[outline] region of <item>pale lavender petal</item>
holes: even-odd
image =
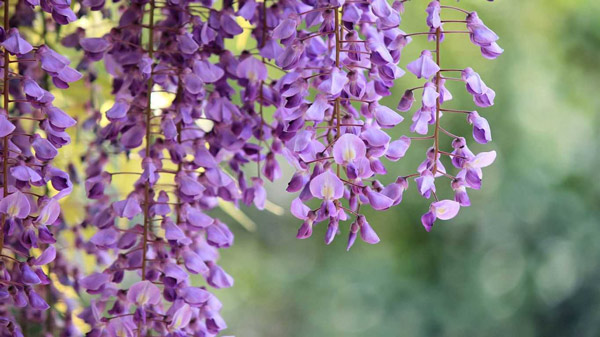
[[[385,195],[374,191],[368,187],[367,187],[364,192],[367,197],[369,201],[369,204],[376,210],[383,210],[387,209],[392,206],[393,202],[393,200]]]
[[[388,134],[381,130],[376,128],[369,128],[360,135],[370,145],[374,147],[387,146],[392,138]]]
[[[43,109],[43,111],[47,116],[51,124],[56,127],[63,129],[71,127],[75,125],[76,121],[62,110],[52,106],[47,108]]]
[[[110,48],[110,44],[106,39],[102,38],[84,38],[79,41],[80,45],[84,51],[92,53],[101,53],[109,49]]]
[[[505,51],[495,42],[487,46],[481,47],[481,51],[483,56],[488,59],[495,59],[503,53]]]
[[[378,104],[375,109],[375,118],[380,126],[386,128],[391,128],[397,125],[402,122],[404,118],[400,115],[391,109],[386,106]]]
[[[442,200],[437,202],[432,203],[431,208],[437,218],[443,220],[448,220],[454,218],[458,213],[460,209],[460,204],[453,200]]]
[[[423,106],[427,107],[428,108],[435,108],[436,106],[439,95],[435,84],[430,82],[427,82],[424,87],[423,91],[422,102]]]
[[[186,287],[181,290],[181,295],[183,300],[187,303],[193,306],[199,307],[208,302],[208,301],[212,295],[206,290],[201,288],[195,287]]]
[[[33,50],[32,44],[30,44],[20,36],[19,31],[15,28],[11,28],[8,32],[7,38],[3,41],[1,45],[7,49],[11,54],[16,55],[23,55],[28,53]]]
[[[130,108],[130,104],[125,101],[119,100],[106,112],[106,114],[107,118],[111,121],[115,121],[125,119]]]
[[[344,134],[337,139],[333,147],[333,155],[336,163],[341,164],[352,163],[359,158],[363,158],[366,154],[366,147],[364,142],[357,136],[353,134]]]
[[[56,199],[52,198],[48,200],[48,202],[43,205],[40,211],[39,215],[36,220],[39,224],[46,225],[51,225],[55,223],[59,216],[61,211],[59,202]]]
[[[178,45],[179,49],[182,53],[190,55],[195,53],[199,48],[199,46],[194,40],[192,35],[188,32],[178,36]]]
[[[337,68],[333,68],[330,75],[327,80],[324,81],[319,85],[318,89],[333,96],[340,94],[344,87],[348,82],[349,80],[345,72],[342,71]]]
[[[196,61],[194,64],[194,73],[199,76],[202,81],[208,83],[213,83],[217,81],[223,77],[224,73],[223,69],[216,65],[208,61]]]
[[[297,21],[292,19],[285,19],[280,22],[278,26],[274,28],[272,34],[272,38],[277,40],[286,39],[290,37],[296,33]]]
[[[223,270],[219,265],[213,264],[210,268],[210,273],[207,282],[212,286],[216,288],[228,288],[233,286],[234,281],[232,277]]]
[[[296,198],[292,201],[291,206],[291,211],[292,215],[299,219],[304,220],[306,219],[310,210],[310,208],[301,202],[300,198]]]
[[[415,100],[413,91],[411,90],[406,90],[398,105],[398,110],[405,112],[410,110]]]
[[[124,147],[128,149],[133,149],[139,147],[142,143],[145,136],[146,130],[143,125],[135,125],[123,133],[121,137],[121,142]]]
[[[389,160],[396,161],[404,157],[407,151],[411,144],[411,140],[409,137],[403,136],[399,139],[391,142],[387,150],[385,155]]]
[[[79,281],[80,285],[85,289],[94,291],[99,289],[104,286],[108,283],[110,279],[110,275],[104,273],[100,273],[96,272]]]
[[[239,63],[237,70],[238,77],[247,79],[252,82],[258,82],[267,80],[268,73],[266,67],[263,62],[262,62],[253,56],[247,56],[243,61]]]
[[[16,127],[9,121],[5,115],[0,115],[0,137],[5,137],[10,134],[14,131]]]
[[[476,141],[482,144],[486,144],[492,140],[490,127],[488,121],[484,118],[479,116],[475,110],[474,112],[470,113],[468,117],[468,121],[473,125],[473,136]]]
[[[423,50],[420,57],[416,60],[412,62],[407,65],[407,69],[414,74],[419,78],[425,78],[429,79],[439,71],[440,67],[433,61],[431,53],[429,50]]]
[[[334,174],[329,170],[327,170],[311,180],[310,185],[310,190],[313,196],[320,199],[330,200],[339,199],[343,196],[344,188],[343,182]]]
[[[142,212],[142,210],[138,198],[134,195],[130,195],[127,199],[119,201],[113,203],[112,207],[116,214],[120,217],[131,219]]]
[[[170,330],[180,330],[188,326],[192,318],[194,313],[189,305],[184,304],[176,310],[169,325],[168,326]]]
[[[438,0],[434,0],[429,3],[429,4],[426,10],[427,14],[428,14],[427,19],[426,21],[428,26],[432,28],[437,28],[441,27],[442,22],[441,21],[440,15],[441,9],[440,3]]]
[[[332,106],[330,105],[326,96],[322,94],[318,94],[310,106],[305,113],[305,119],[309,121],[323,121],[326,111],[332,109]]]
[[[421,217],[421,221],[427,232],[431,231],[432,228],[436,219],[436,217],[434,213],[430,211],[426,213]]]
[[[25,194],[24,194],[18,190],[0,200],[0,212],[14,218],[24,219],[29,215],[31,208],[30,204]]]
[[[370,225],[366,220],[366,218],[362,215],[360,215],[357,220],[360,227],[360,236],[363,241],[370,244],[376,244],[380,242],[380,239],[376,233]]]
[[[204,87],[204,84],[202,80],[199,76],[194,73],[189,73],[185,75],[184,75],[183,79],[184,87],[185,90],[192,94],[198,94],[202,92]]]
[[[56,255],[56,248],[51,245],[43,251],[41,255],[34,260],[34,264],[37,265],[45,265],[51,262],[55,259]]]
[[[112,227],[108,227],[110,228],[103,229],[95,233],[89,241],[97,246],[104,247],[111,247],[115,245],[119,239],[119,232]]]
[[[139,306],[143,306],[147,304],[156,305],[160,303],[162,298],[161,293],[159,288],[151,282],[147,280],[145,280],[136,283],[130,287],[127,293],[127,299],[132,303],[134,303]]]
[[[495,161],[496,157],[496,151],[492,151],[488,152],[483,152],[478,154],[473,158],[471,160],[467,161],[467,166],[470,168],[482,168],[486,167],[490,165]]]
[[[32,147],[34,148],[36,158],[43,161],[49,161],[55,158],[58,154],[57,149],[46,139],[40,137],[36,134],[32,143]]]

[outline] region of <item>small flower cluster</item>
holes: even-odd
[[[494,105],[495,92],[485,84],[472,68],[458,69],[441,69],[441,45],[446,34],[468,34],[475,45],[479,46],[484,57],[494,59],[504,51],[497,45],[498,36],[483,24],[476,12],[468,12],[457,7],[442,6],[438,0],[430,1],[426,9],[429,32],[408,34],[409,35],[426,35],[436,43],[435,61],[431,50],[423,50],[419,58],[407,65],[407,69],[418,78],[423,78],[428,80],[423,86],[407,90],[398,104],[399,111],[409,111],[415,102],[414,91],[422,90],[421,107],[414,113],[410,130],[421,135],[428,135],[430,125],[434,125],[433,136],[413,137],[412,140],[433,140],[434,144],[427,152],[426,158],[418,168],[417,173],[412,175],[422,196],[428,199],[433,196],[435,200],[431,205],[428,212],[422,216],[422,223],[426,230],[430,231],[436,219],[449,220],[458,214],[460,207],[470,206],[470,202],[466,189],[481,189],[482,169],[492,164],[496,157],[496,151],[473,154],[467,146],[466,139],[447,131],[441,124],[442,113],[457,114],[466,114],[468,123],[472,124],[474,141],[485,144],[492,140],[489,124],[486,119],[480,116],[477,111],[471,111],[443,108],[442,105],[452,99],[452,94],[446,87],[446,81],[455,81],[464,82],[476,105],[483,108]],[[435,178],[449,178],[454,194],[453,200],[439,200],[436,191]],[[443,9],[466,14],[466,20],[443,20],[441,14]],[[441,156],[449,156],[453,166],[459,170],[457,176],[449,175],[441,160]],[[441,149],[439,137],[443,134],[452,138],[452,152],[446,152]],[[466,31],[444,31],[443,24],[466,24]],[[447,73],[459,73],[461,77],[448,77]],[[411,138],[405,136],[406,144],[410,144]]]
[[[243,32],[237,21],[237,14],[226,5],[223,10],[215,10],[190,1],[173,4],[152,0],[144,5],[133,1],[121,14],[120,24],[103,37],[74,36],[71,42],[86,53],[82,64],[90,68],[93,62],[101,60],[113,78],[114,105],[105,113],[109,123],[98,132],[89,159],[86,184],[87,197],[98,201],[90,206],[85,224],[99,229],[83,247],[109,266],[101,272],[95,272],[83,279],[80,284],[88,293],[97,295],[81,316],[92,328],[90,335],[145,335],[155,331],[166,336],[183,336],[191,334],[214,337],[227,326],[219,314],[222,304],[207,288],[227,288],[233,286],[233,279],[217,264],[219,249],[231,247],[234,236],[225,223],[206,214],[222,202],[236,202],[240,200],[264,204],[265,194],[261,180],[253,179],[253,186],[247,186],[242,169],[250,160],[260,161],[260,148],[250,142],[263,126],[253,104],[261,92],[259,86],[266,78],[266,67],[251,54],[234,55],[225,48],[225,41]],[[129,153],[137,150],[140,158],[139,172],[111,171],[106,169],[110,153]],[[115,175],[139,176],[126,198],[115,201],[109,187]],[[232,103],[233,90],[229,81],[237,81],[246,87],[242,108]],[[170,93],[174,98],[170,105],[158,109],[153,106],[154,93]],[[264,170],[266,177],[274,178],[273,159],[267,158]],[[202,276],[207,286],[192,286],[191,277],[195,274]],[[245,14],[252,19],[260,10],[256,7]],[[129,219],[132,225],[123,226],[119,218]],[[132,285],[124,280],[132,277],[137,280]],[[149,35],[147,41],[143,41],[144,31]]]
[[[392,140],[385,130],[394,127],[403,121],[403,117],[393,110],[378,103],[382,97],[389,96],[395,81],[406,73],[398,67],[403,49],[411,40],[398,27],[403,6],[402,1],[389,5],[386,1],[360,2],[348,1],[339,3],[332,1],[292,7],[288,18],[280,20],[272,35],[285,48],[276,59],[276,64],[286,73],[277,83],[276,137],[285,145],[280,152],[297,170],[287,188],[288,192],[300,192],[299,197],[292,202],[292,214],[304,221],[298,232],[298,238],[310,238],[314,224],[324,221],[329,222],[325,243],[331,243],[338,232],[339,223],[355,215],[355,220],[350,226],[347,249],[352,247],[358,232],[364,241],[373,244],[379,242],[379,238],[364,217],[359,212],[362,204],[367,204],[380,211],[400,203],[406,184],[402,180],[384,187],[375,177],[388,173],[381,159],[398,160],[402,155],[404,145],[401,140]],[[310,209],[305,203],[314,198],[321,200],[319,208]],[[307,100],[313,90],[318,92],[312,101]],[[306,22],[305,28],[300,29],[300,22]]]
[[[273,29],[271,37],[277,40],[284,50],[277,53],[276,63],[285,74],[277,83],[275,136],[284,144],[281,153],[297,170],[287,188],[288,192],[301,192],[292,204],[292,214],[304,221],[298,232],[298,238],[310,238],[314,224],[329,221],[325,242],[331,243],[339,231],[339,222],[354,217],[349,229],[347,249],[352,246],[359,231],[363,240],[369,243],[377,243],[379,239],[360,211],[361,205],[366,204],[377,210],[384,210],[401,202],[403,193],[408,187],[408,179],[414,178],[422,195],[428,198],[433,195],[436,200],[422,220],[429,231],[435,218],[450,219],[458,212],[459,204],[451,200],[439,201],[435,193],[435,177],[451,177],[453,187],[462,199],[468,198],[464,188],[480,188],[481,168],[492,163],[495,152],[480,154],[481,160],[475,160],[462,139],[451,134],[440,126],[441,111],[460,112],[441,108],[441,104],[453,98],[445,86],[446,81],[456,79],[443,77],[439,64],[440,45],[446,34],[468,33],[486,58],[496,58],[502,51],[495,41],[499,38],[482,23],[475,12],[471,13],[433,1],[427,7],[429,32],[406,34],[398,28],[403,2],[374,1],[369,3],[355,2],[332,3],[318,2],[312,6],[291,6],[283,9],[284,16]],[[424,86],[408,90],[399,102],[398,111],[409,111],[415,99],[413,92],[419,89],[423,91],[422,107],[414,114],[410,132],[426,135],[431,124],[435,124],[435,135],[423,137],[404,137],[394,140],[384,131],[401,123],[404,118],[391,109],[378,103],[381,98],[389,95],[395,80],[405,74],[398,65],[402,51],[415,35],[427,35],[429,39],[436,42],[436,62],[430,50],[423,51],[420,58],[408,64],[407,69],[418,77],[429,80]],[[434,144],[417,174],[399,177],[386,187],[376,177],[388,173],[381,159],[396,161],[403,157],[414,139],[433,140]],[[472,69],[462,70],[462,78],[478,106],[485,107],[493,104],[495,92],[486,86]],[[467,14],[467,31],[442,31],[441,9],[459,10]],[[474,125],[475,140],[485,143],[491,139],[488,122],[474,111],[469,113],[468,121]],[[454,153],[444,153],[439,146],[439,132],[449,134],[456,139]],[[439,158],[442,154],[448,154],[461,171],[456,178],[447,174]],[[261,52],[266,57],[279,47],[270,40]],[[310,209],[305,203],[314,198],[323,200],[318,208]],[[313,100],[307,100],[313,91],[317,93]],[[301,22],[307,23],[300,29]]]
[[[18,28],[10,25],[26,26],[35,14],[34,8],[41,3],[32,2],[16,5],[10,1],[3,1],[4,21],[0,29],[2,98],[2,108],[0,112],[0,137],[2,141],[2,194],[0,200],[0,314],[0,328],[11,336],[23,336],[17,317],[40,321],[45,317],[40,313],[50,308],[43,296],[50,298],[55,290],[46,268],[57,256],[55,233],[61,225],[59,200],[73,191],[69,174],[52,165],[59,149],[72,141],[65,129],[75,126],[76,121],[53,103],[54,97],[49,91],[49,83],[43,79],[51,79],[55,87],[62,89],[68,88],[70,83],[80,79],[82,74],[70,67],[70,60],[45,45],[34,47],[21,34]],[[41,10],[51,13],[55,24],[65,24],[75,19],[67,3],[57,3],[50,1],[41,5]],[[10,16],[10,6],[15,6],[15,12]]]

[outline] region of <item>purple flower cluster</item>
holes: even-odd
[[[211,1],[130,0],[121,6],[105,7],[105,0],[83,0],[78,16],[98,10],[115,24],[105,36],[91,36],[81,27],[62,39],[63,45],[79,50],[83,56],[76,70],[69,66],[69,60],[45,45],[33,48],[10,23],[31,26],[33,9],[51,14],[56,25],[77,20],[68,1],[20,2],[11,22],[5,1],[4,29],[0,30],[4,106],[0,113],[0,136],[3,140],[3,196],[0,200],[0,300],[0,336],[22,336],[11,309],[27,307],[25,318],[49,307],[39,290],[51,298],[59,296],[51,281],[43,266],[49,265],[61,282],[92,295],[89,303],[78,316],[91,327],[86,336],[217,336],[227,327],[220,313],[222,305],[210,289],[233,287],[233,279],[218,263],[220,249],[232,246],[235,235],[212,211],[222,203],[245,204],[264,210],[267,198],[263,180],[276,181],[282,174],[277,159],[282,156],[295,170],[286,191],[299,194],[291,204],[291,213],[302,221],[296,237],[309,238],[316,224],[327,221],[326,245],[342,232],[339,224],[348,220],[347,245],[348,251],[358,238],[375,245],[380,239],[361,211],[367,206],[380,211],[399,204],[412,179],[423,198],[433,199],[421,222],[429,232],[437,219],[450,220],[471,203],[466,189],[481,189],[483,168],[494,163],[496,152],[472,153],[465,138],[444,129],[442,115],[464,114],[473,131],[473,140],[484,145],[492,140],[489,123],[477,111],[443,108],[453,97],[445,85],[450,81],[463,82],[478,108],[494,105],[495,93],[472,68],[444,69],[441,64],[442,44],[449,35],[468,35],[484,57],[494,59],[504,51],[497,44],[498,36],[483,23],[476,13],[432,1],[426,7],[428,31],[409,34],[399,29],[405,1],[365,0],[262,1],[248,0],[224,0],[220,8]],[[95,136],[82,160],[86,165],[84,189],[88,200],[85,220],[75,228],[75,248],[95,257],[98,267],[82,276],[53,245],[62,221],[59,200],[73,189],[68,174],[50,165],[59,148],[71,142],[65,130],[76,121],[54,105],[49,83],[62,90],[81,77],[81,70],[90,89],[89,117],[81,126]],[[425,36],[436,45],[405,67],[425,84],[405,91],[395,111],[379,102],[391,94],[398,79],[406,74],[400,66],[403,49],[417,36]],[[389,175],[385,164],[403,159],[413,141],[433,141],[416,173],[394,177],[388,185],[381,182]],[[397,111],[409,112],[416,101],[415,92],[421,93],[421,105],[412,115],[411,135],[393,139],[389,132],[405,120]],[[110,76],[112,106],[101,114],[96,81],[99,76]],[[235,54],[225,46],[228,41],[246,38],[249,32],[257,47]],[[437,179],[449,179],[454,198],[437,198]],[[121,170],[114,157],[135,163],[137,169]],[[443,20],[446,11],[467,15],[464,20]],[[76,334],[68,315],[62,335]],[[441,137],[450,137],[452,150],[443,151]],[[130,183],[118,187],[115,176],[131,177]],[[459,172],[452,176],[443,164],[447,159]],[[465,24],[465,30],[443,30],[449,24]],[[166,105],[157,106],[158,97],[172,97]],[[93,228],[93,237],[82,235],[87,228]]]
[[[466,188],[480,188],[482,175],[481,168],[490,165],[495,157],[495,151],[474,156],[468,149],[465,140],[446,131],[439,123],[443,112],[464,112],[457,110],[444,109],[440,106],[453,98],[444,83],[449,80],[463,80],[478,106],[487,107],[493,104],[495,92],[484,84],[470,67],[461,72],[461,78],[443,77],[451,69],[440,69],[440,46],[445,34],[468,34],[486,58],[494,58],[502,52],[496,43],[498,37],[482,23],[475,12],[470,13],[456,7],[444,6],[434,0],[426,7],[428,32],[407,34],[398,28],[404,2],[394,2],[391,6],[385,1],[347,2],[316,2],[312,5],[296,4],[282,9],[283,16],[273,30],[270,37],[277,40],[284,50],[277,53],[276,64],[285,74],[277,83],[275,136],[283,143],[281,154],[297,169],[286,191],[301,193],[292,203],[292,213],[303,221],[296,237],[309,238],[316,223],[328,221],[325,243],[330,244],[339,232],[339,222],[354,218],[350,225],[347,248],[352,247],[358,232],[365,242],[373,244],[380,240],[360,211],[362,205],[369,205],[376,210],[384,210],[400,203],[410,178],[414,178],[420,193],[427,198],[434,197],[435,201],[423,219],[424,226],[430,230],[436,218],[446,220],[455,217],[460,207],[469,205]],[[385,130],[393,128],[403,121],[403,117],[393,110],[378,103],[384,96],[389,96],[395,81],[406,73],[398,66],[403,49],[415,35],[425,35],[437,44],[435,50],[424,50],[418,59],[408,64],[406,69],[417,77],[428,80],[423,86],[407,90],[397,107],[401,112],[410,110],[415,100],[414,91],[422,89],[422,106],[414,113],[410,131],[422,135],[428,135],[430,125],[436,126],[432,136],[391,138]],[[383,185],[377,177],[388,173],[384,161],[396,161],[403,157],[413,140],[433,140],[434,144],[415,174],[397,177],[391,184]],[[484,144],[491,140],[489,125],[476,111],[464,111],[473,127],[475,140]],[[461,22],[467,25],[467,31],[443,31],[442,8],[467,13],[467,20],[447,22]],[[455,200],[438,200],[434,180],[439,177],[448,177],[456,194]],[[440,159],[442,155],[450,156],[454,165],[461,170],[455,177],[447,173]],[[440,150],[440,133],[454,138],[452,153]],[[268,42],[261,53],[268,58],[273,44]],[[318,207],[311,209],[307,204],[312,199],[320,199]],[[300,21],[306,24],[300,29]]]
[[[273,31],[273,37],[283,46],[283,50],[276,59],[276,65],[287,73],[277,82],[276,113],[276,135],[283,145],[281,153],[297,170],[287,188],[288,192],[300,192],[299,197],[292,202],[292,214],[304,221],[298,232],[298,238],[310,238],[314,224],[324,221],[329,221],[325,242],[331,243],[338,232],[339,222],[355,217],[349,231],[348,249],[352,246],[358,232],[365,242],[375,244],[380,239],[360,212],[361,204],[367,204],[380,211],[400,203],[406,184],[402,179],[385,187],[374,178],[388,173],[381,159],[396,160],[403,156],[405,145],[402,140],[392,140],[385,130],[394,127],[403,121],[403,117],[393,110],[378,103],[382,97],[389,96],[395,81],[406,73],[399,67],[402,50],[410,41],[398,27],[403,4],[399,1],[390,6],[386,1],[360,2],[348,1],[344,2],[316,2],[312,5],[296,4],[285,9],[283,16],[297,18],[307,24],[302,31],[288,19],[280,21]],[[320,199],[319,206],[314,210],[305,204],[312,199]],[[317,92],[315,98],[309,99],[313,92]],[[347,200],[346,206],[341,200]]]
[[[435,51],[423,50],[419,58],[409,63],[406,68],[418,78],[423,78],[427,81],[423,86],[407,90],[398,104],[399,111],[409,111],[415,101],[414,91],[422,90],[421,107],[414,113],[410,130],[424,137],[403,137],[409,145],[411,140],[433,140],[433,147],[429,148],[425,159],[418,168],[417,173],[408,177],[414,177],[420,194],[427,199],[434,197],[428,212],[421,217],[422,223],[426,230],[430,231],[436,219],[447,220],[456,217],[461,207],[470,207],[470,200],[466,189],[481,189],[482,169],[492,164],[496,157],[496,151],[473,154],[469,149],[465,138],[456,135],[446,130],[441,123],[443,113],[467,115],[467,120],[473,127],[473,139],[479,143],[485,144],[492,140],[489,123],[475,111],[442,108],[443,104],[452,100],[452,94],[446,87],[446,81],[455,81],[464,82],[468,92],[472,95],[475,105],[484,108],[494,105],[495,92],[484,83],[479,75],[470,67],[463,69],[442,69],[441,64],[442,43],[446,34],[468,34],[472,42],[481,49],[482,55],[487,58],[494,59],[504,51],[497,45],[498,36],[482,23],[476,12],[469,12],[457,7],[441,5],[438,0],[430,1],[426,9],[429,32],[408,34],[409,36],[420,35],[427,35],[430,40],[435,41]],[[448,178],[454,194],[454,199],[439,200],[436,191],[436,178]],[[446,10],[466,14],[466,20],[443,20],[441,16],[442,10]],[[455,176],[448,173],[441,160],[441,156],[449,156],[452,165],[459,171]],[[441,150],[441,135],[450,137],[453,151],[449,152]],[[466,24],[466,30],[444,31],[444,24]],[[434,127],[433,134],[428,137],[430,124]],[[452,73],[459,73],[461,77],[447,77]]]
[[[49,91],[49,82],[44,79],[51,79],[55,87],[63,89],[68,88],[70,83],[81,79],[81,74],[69,66],[69,60],[45,45],[32,46],[15,26],[29,26],[38,2],[15,3],[4,1],[4,22],[0,30],[2,98],[2,108],[0,112],[0,136],[2,140],[2,193],[0,201],[0,328],[3,336],[23,336],[17,317],[38,321],[45,317],[41,313],[50,307],[46,300],[56,295],[47,269],[57,256],[55,233],[62,223],[59,200],[73,191],[69,174],[52,165],[59,149],[72,141],[66,130],[77,122],[53,103],[54,97]],[[42,10],[52,14],[55,24],[65,24],[75,19],[67,3],[44,1],[41,5]],[[69,322],[65,322],[65,331],[71,326]],[[11,17],[11,6],[16,9]]]
[[[90,68],[94,61],[102,60],[113,79],[114,104],[106,113],[109,124],[99,130],[90,155],[85,186],[88,198],[97,201],[88,208],[88,218],[83,225],[97,227],[97,232],[83,247],[108,268],[83,278],[81,286],[96,297],[81,316],[92,328],[89,336],[144,335],[157,332],[164,336],[215,336],[227,326],[220,315],[221,303],[208,289],[232,287],[233,279],[218,263],[219,249],[231,247],[234,236],[226,224],[207,213],[223,202],[248,202],[263,208],[266,196],[261,177],[254,177],[247,182],[242,169],[247,163],[264,161],[263,172],[268,179],[276,179],[279,174],[273,154],[262,155],[260,145],[251,143],[251,139],[261,140],[269,138],[269,129],[255,109],[255,101],[270,94],[261,87],[267,76],[266,66],[250,53],[235,55],[225,48],[225,41],[244,32],[237,22],[238,15],[255,22],[262,12],[258,6],[244,7],[237,13],[225,5],[223,10],[215,10],[197,3],[185,1],[168,5],[152,0],[145,4],[133,2],[120,15],[119,24],[103,37],[87,38],[79,33],[74,44],[85,52],[82,64]],[[106,169],[110,156],[115,153],[130,154],[134,150],[139,156],[140,170],[136,172],[110,171]],[[124,199],[116,200],[110,183],[115,175],[131,175],[137,179]],[[157,109],[153,107],[153,92],[168,92],[175,98],[169,107]],[[242,106],[232,103],[235,91],[230,82],[236,82],[245,88]],[[198,275],[206,281],[204,286],[193,286],[191,275]],[[119,218],[131,220],[132,226],[126,225]]]

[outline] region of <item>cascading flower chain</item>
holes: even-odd
[[[71,139],[65,130],[77,124],[75,120],[62,110],[54,105],[54,96],[47,90],[48,83],[37,83],[41,73],[60,89],[67,89],[70,83],[81,79],[81,74],[69,66],[70,60],[45,45],[33,46],[22,36],[18,27],[11,26],[20,23],[24,12],[34,13],[34,9],[39,5],[41,11],[51,13],[56,25],[66,24],[75,20],[75,15],[66,3],[48,1],[43,3],[27,1],[25,6],[8,0],[3,2],[3,24],[0,28],[2,99],[2,108],[0,112],[0,137],[2,141],[2,190],[0,206],[0,329],[12,336],[23,336],[22,327],[18,325],[19,318],[32,317],[37,321],[45,317],[55,317],[51,312],[39,313],[51,308],[46,299],[52,296],[53,288],[48,269],[57,256],[56,241],[54,235],[62,222],[59,200],[72,192],[72,185],[68,174],[53,165],[53,160],[58,154],[58,149],[70,143]],[[15,8],[12,18],[10,11]]]
[[[466,190],[482,188],[483,168],[494,163],[496,151],[474,154],[467,146],[467,139],[448,130],[443,115],[465,115],[475,141],[484,145],[492,140],[489,122],[476,111],[447,107],[453,96],[447,85],[462,81],[477,107],[492,107],[496,94],[471,67],[451,68],[442,65],[442,47],[447,38],[468,35],[486,59],[494,59],[503,53],[496,36],[475,13],[434,0],[426,6],[428,31],[407,34],[399,28],[406,1],[356,0],[281,1],[225,0],[218,6],[212,2],[148,0],[107,5],[104,0],[84,0],[75,15],[69,1],[24,1],[16,5],[6,0],[0,37],[2,74],[2,108],[0,112],[0,137],[2,141],[2,195],[0,205],[0,336],[23,336],[16,317],[30,317],[52,306],[46,301],[56,295],[48,268],[61,280],[78,279],[72,286],[93,296],[79,316],[91,328],[86,336],[218,336],[227,326],[220,313],[222,304],[209,289],[233,287],[233,279],[218,263],[220,250],[233,245],[234,233],[211,212],[224,203],[253,205],[260,210],[267,208],[266,180],[274,181],[283,176],[277,158],[282,157],[295,169],[286,191],[299,194],[291,202],[291,213],[302,221],[296,237],[309,238],[316,224],[327,221],[325,244],[330,244],[341,231],[340,224],[349,220],[346,249],[350,250],[358,237],[372,245],[381,240],[364,215],[365,206],[381,211],[400,204],[412,179],[423,198],[433,199],[421,221],[429,232],[437,219],[450,220],[471,203]],[[85,219],[74,228],[75,248],[94,256],[98,266],[92,270],[73,270],[54,244],[62,221],[59,200],[73,190],[69,175],[51,164],[59,149],[71,141],[66,130],[77,122],[56,106],[48,85],[63,89],[82,77],[83,71],[92,96],[86,105],[90,116],[81,126],[95,136],[83,157],[86,177],[84,187],[88,200]],[[66,58],[46,45],[34,47],[22,36],[18,26],[31,25],[30,11],[38,7],[45,25],[44,13],[50,13],[54,24],[63,25],[96,10],[115,25],[101,37],[81,27],[61,39],[64,46],[82,51],[83,57],[75,71]],[[405,73],[400,65],[404,48],[420,35],[435,43],[435,49],[427,49],[405,67],[425,84],[406,90],[395,110],[382,104]],[[415,173],[394,177],[388,185],[381,182],[390,174],[386,162],[404,158],[413,141],[433,142]],[[105,112],[98,111],[102,95],[93,87],[103,73],[111,78],[111,107]],[[393,139],[390,131],[400,125],[416,101],[415,92],[421,94],[420,107],[413,113],[410,134]],[[237,54],[228,49],[228,42],[249,37],[256,43]],[[441,199],[436,188],[437,179],[449,179],[453,197]],[[65,317],[63,335],[76,335],[69,317]],[[136,169],[122,169],[113,158],[135,164]],[[446,159],[459,171],[455,174],[446,169]],[[444,30],[449,25],[465,25],[463,30]],[[452,150],[444,149],[444,137],[449,137]],[[90,238],[82,234],[90,227],[96,232]],[[445,18],[458,13],[466,18]],[[135,177],[124,185],[122,177]],[[17,8],[11,21],[10,6]]]

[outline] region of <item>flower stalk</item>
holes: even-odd
[[[142,280],[146,280],[146,264],[148,240],[148,234],[151,221],[150,214],[149,214],[151,198],[150,193],[150,181],[146,180],[144,187],[144,202],[143,235],[143,247],[141,275]],[[145,158],[150,158],[151,140],[151,133],[152,103],[153,76],[150,73],[147,83],[146,131],[145,138],[146,147],[145,148]],[[149,3],[150,8],[149,11],[148,38],[148,57],[153,63],[154,43],[154,24],[155,0],[150,0]],[[139,330],[137,334],[141,334]]]
[[[3,87],[2,85],[3,90],[2,94],[3,96],[3,108],[6,112],[7,116],[9,115],[9,102],[10,98],[9,87],[9,72],[10,56],[8,51],[4,46],[3,51],[4,56]],[[9,148],[9,135],[6,135],[3,139],[3,153],[2,151],[3,159],[3,198],[7,197],[8,193],[8,170]],[[4,31],[9,31],[9,10],[10,0],[4,0],[4,16],[3,25]],[[6,219],[6,214],[3,213],[1,217],[0,228],[0,254],[3,250],[4,246],[4,227]]]

